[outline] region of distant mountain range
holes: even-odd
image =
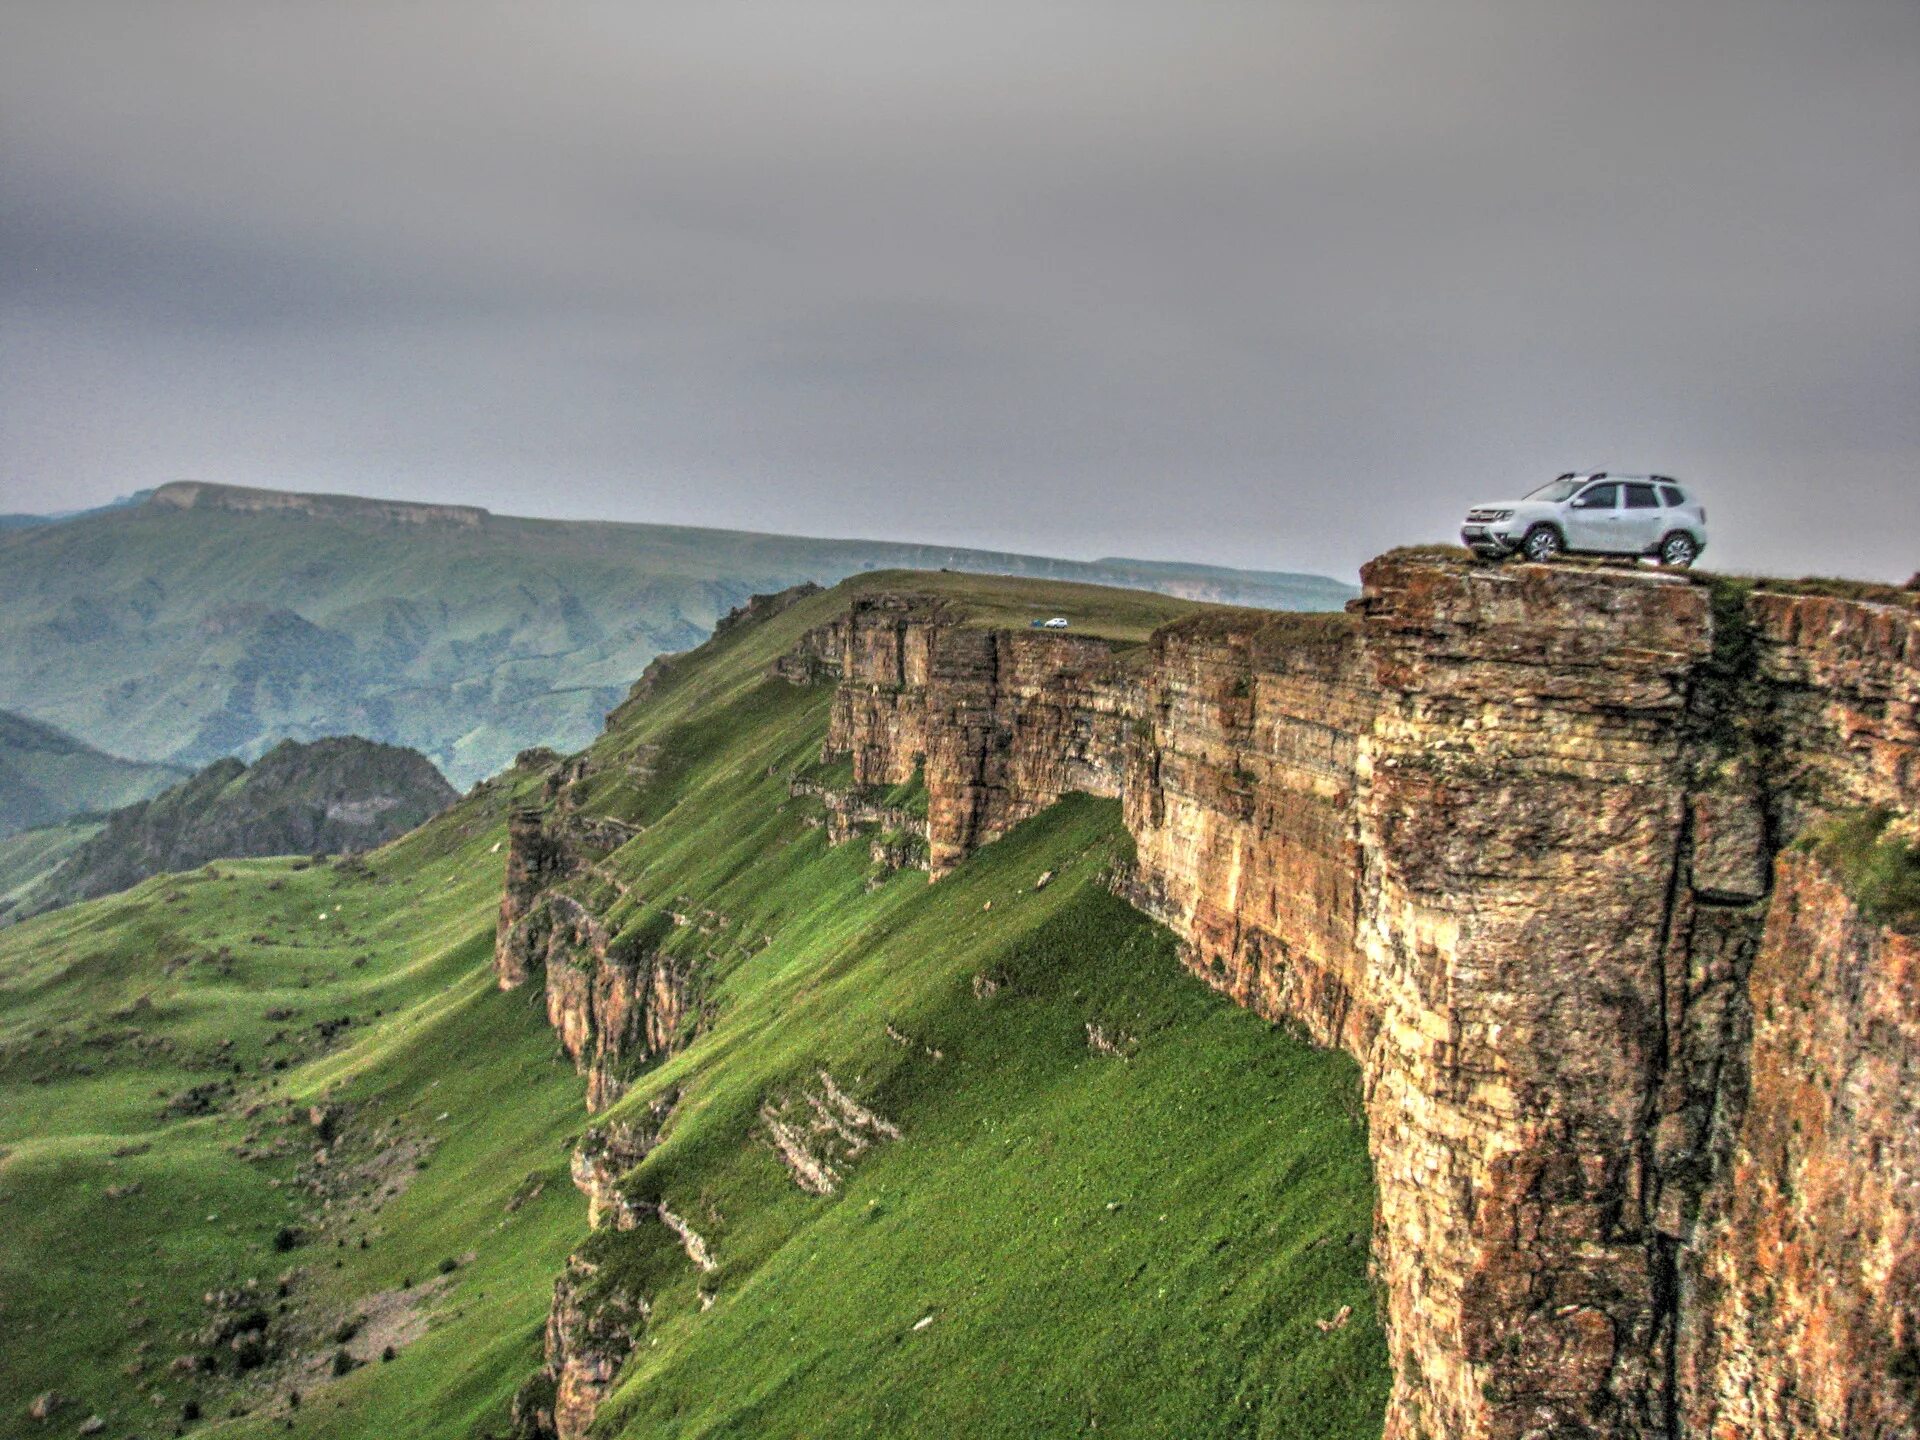
[[[126,760],[103,752],[58,729],[0,709],[0,838],[82,816],[100,814],[151,796],[184,779],[188,771],[178,766]]]
[[[220,858],[365,851],[416,827],[459,797],[427,759],[415,751],[352,737],[333,737],[311,743],[283,742],[250,766],[228,757],[159,794],[108,814],[0,840],[0,923],[131,887],[156,873],[188,870]]]
[[[154,494],[153,489],[146,489],[121,497],[101,506],[40,514],[23,512],[0,513],[0,532],[58,524],[144,503]]]
[[[96,511],[0,532],[0,692],[13,707],[121,755],[196,768],[224,756],[254,757],[281,739],[352,733],[417,748],[460,787],[499,770],[526,745],[580,748],[654,656],[698,645],[719,618],[752,595],[883,568],[954,569],[1118,585],[1237,605],[1306,610],[1336,609],[1356,591],[1327,577],[1117,559],[1082,562],[972,549],[636,524],[516,519],[465,506],[433,505],[178,482]]]

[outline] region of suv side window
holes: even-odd
[[[1666,508],[1679,508],[1685,504],[1685,498],[1680,490],[1672,486],[1660,486],[1660,494]]]
[[[1618,502],[1618,485],[1612,481],[1591,486],[1573,501],[1573,508],[1582,509],[1615,509]]]
[[[1631,483],[1625,486],[1626,495],[1625,507],[1631,509],[1659,509],[1659,501],[1656,496],[1654,486],[1650,484]]]

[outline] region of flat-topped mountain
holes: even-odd
[[[175,481],[139,503],[0,534],[0,691],[20,707],[120,754],[195,768],[229,754],[249,759],[279,739],[353,733],[422,750],[460,787],[494,772],[532,743],[572,750],[590,741],[630,680],[659,653],[689,649],[748,596],[895,566],[1043,576],[1276,608],[1337,609],[1354,589],[1324,577],[1118,560],[1084,562],[950,547],[795,537],[669,526],[518,519],[469,508]]]
[[[193,481],[176,481],[159,486],[150,496],[152,505],[189,510],[216,510],[242,514],[276,513],[309,517],[421,525],[442,524],[475,526],[487,519],[490,513],[481,507],[386,500],[345,495],[294,492]]]
[[[225,758],[155,797],[111,812],[93,835],[31,882],[0,872],[0,891],[15,892],[14,918],[126,889],[157,873],[189,870],[215,859],[270,855],[361,852],[411,830],[458,798],[430,761],[415,751],[353,737],[332,737],[309,743],[283,742],[251,765]]]

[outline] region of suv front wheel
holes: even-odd
[[[1526,560],[1536,563],[1546,563],[1554,560],[1564,553],[1565,545],[1560,533],[1553,525],[1543,523],[1535,526],[1524,537],[1520,550]]]
[[[1683,532],[1674,532],[1663,539],[1659,552],[1660,563],[1667,567],[1683,569],[1689,567],[1697,557],[1697,547],[1691,536]]]

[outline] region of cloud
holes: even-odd
[[[1,65],[0,509],[82,503],[177,475],[467,501],[523,512],[685,521],[1346,571],[1392,542],[1447,537],[1463,503],[1581,463],[1681,473],[1717,499],[1716,562],[1905,576],[1920,523],[1920,273],[1910,241],[1920,230],[1920,15],[1909,5],[1140,4],[261,7],[83,3],[12,7]]]

